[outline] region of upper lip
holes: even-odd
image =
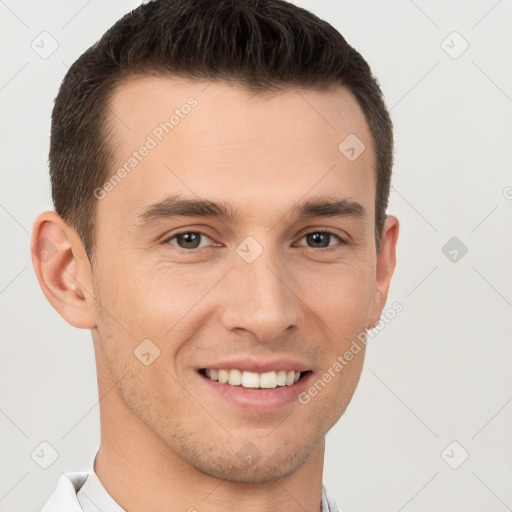
[[[197,369],[226,369],[224,370],[237,369],[243,371],[249,371],[259,373],[284,370],[289,371],[293,370],[303,372],[308,371],[312,368],[303,362],[287,358],[277,358],[269,360],[257,360],[253,358],[240,358],[209,363]]]

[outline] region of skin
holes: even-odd
[[[222,82],[211,83],[160,77],[131,79],[117,89],[111,103],[115,171],[156,127],[193,95],[199,103],[125,178],[97,202],[96,231],[93,272],[77,233],[55,212],[44,212],[35,220],[32,245],[45,236],[56,246],[56,253],[46,262],[32,256],[37,275],[45,296],[69,324],[92,331],[100,395],[101,443],[94,468],[107,491],[127,511],[207,510],[211,512],[232,510],[235,502],[237,511],[320,511],[325,435],[343,414],[356,388],[363,366],[364,348],[305,406],[296,400],[273,412],[245,411],[211,392],[195,369],[206,362],[247,355],[257,359],[284,356],[306,361],[319,378],[365,329],[376,324],[385,305],[395,260],[399,221],[388,215],[378,256],[374,243],[375,157],[368,125],[354,96],[342,86],[323,92],[291,89],[258,97]],[[241,213],[237,223],[210,218],[170,218],[140,227],[137,220],[142,210],[172,194],[228,203]],[[363,205],[366,217],[308,218],[297,221],[291,211],[294,203],[322,196],[349,198]],[[337,147],[352,132],[366,145],[366,150],[351,163]],[[161,354],[147,367],[132,353],[143,339],[151,339]],[[250,265],[234,250],[249,235],[264,249]],[[171,235],[181,231],[204,233],[200,248],[192,250]],[[329,250],[304,235],[326,230],[351,242],[343,245],[335,236],[328,238]],[[242,456],[251,442],[259,455],[253,464]]]

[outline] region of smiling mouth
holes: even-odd
[[[255,390],[260,389],[274,389],[279,387],[292,386],[300,380],[307,374],[313,372],[309,371],[298,372],[293,370],[289,371],[282,370],[260,373],[235,369],[211,369],[203,368],[198,371],[202,376],[211,380],[234,387],[242,387]]]

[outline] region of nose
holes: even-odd
[[[231,331],[241,330],[249,331],[262,342],[269,342],[281,335],[287,330],[300,325],[302,318],[302,303],[294,290],[294,281],[290,271],[282,260],[282,256],[276,255],[274,251],[267,249],[253,262],[249,263],[240,258],[235,261],[235,266],[226,277],[222,291],[224,299],[221,314],[222,322],[225,328]]]

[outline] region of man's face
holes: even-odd
[[[97,204],[93,283],[96,300],[94,337],[96,356],[102,358],[100,379],[117,383],[119,405],[132,413],[173,454],[200,471],[221,478],[251,482],[274,479],[293,473],[303,464],[344,411],[354,393],[362,368],[364,348],[305,405],[296,396],[308,390],[379,316],[382,303],[377,304],[376,255],[374,239],[375,157],[366,120],[355,98],[341,86],[331,92],[287,91],[271,96],[254,96],[220,82],[209,83],[165,78],[146,78],[129,81],[117,90],[111,105],[115,170],[129,163]],[[203,369],[291,370],[296,366],[305,375],[291,387],[253,389],[214,381],[205,376]],[[223,204],[236,217],[170,215],[170,197]],[[294,205],[322,200],[350,202],[341,215],[300,216]],[[353,162],[337,148],[348,135],[355,134],[367,147]],[[175,113],[171,129],[161,127]],[[115,423],[115,411],[108,419]]]

